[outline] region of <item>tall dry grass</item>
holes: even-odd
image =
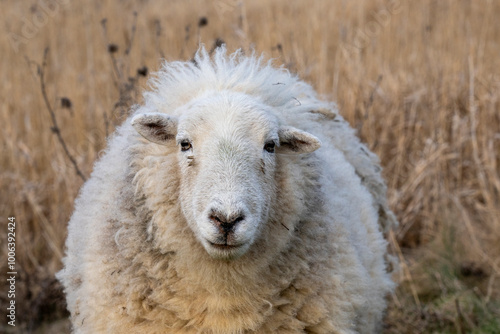
[[[106,135],[125,118],[127,105],[140,101],[138,93],[147,81],[136,71],[146,66],[150,71],[158,68],[161,56],[170,60],[189,59],[202,41],[209,49],[221,38],[231,50],[240,48],[262,52],[297,73],[327,98],[337,101],[342,113],[358,131],[363,140],[381,157],[389,187],[389,200],[400,221],[400,227],[391,237],[395,253],[400,257],[401,267],[397,275],[400,287],[392,298],[386,322],[386,333],[468,332],[493,333],[500,331],[500,157],[500,4],[497,0],[444,0],[284,1],[252,1],[220,0],[209,3],[202,1],[91,1],[81,2],[62,0],[44,16],[43,4],[56,2],[33,1],[3,1],[0,20],[4,32],[1,47],[0,70],[2,74],[0,115],[2,152],[0,184],[1,253],[0,270],[6,272],[5,238],[7,217],[14,215],[17,221],[17,278],[18,332],[30,332],[41,324],[64,316],[60,288],[53,275],[61,266],[66,229],[74,199],[82,182],[59,142],[41,91],[37,65],[42,65],[44,49],[49,46],[47,65],[44,69],[46,94],[55,114],[62,137],[83,174],[88,176],[106,141]],[[6,293],[1,292],[0,300],[5,311]],[[7,290],[2,279],[1,291]]]

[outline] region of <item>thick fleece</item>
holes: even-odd
[[[150,80],[151,90],[144,94],[144,105],[134,108],[133,113],[110,139],[106,152],[96,164],[91,177],[82,188],[68,227],[67,251],[63,269],[57,274],[65,288],[74,333],[372,333],[380,331],[387,296],[394,288],[386,264],[387,243],[383,235],[397,223],[386,202],[386,188],[377,157],[358,141],[354,132],[338,113],[335,105],[320,100],[310,86],[282,68],[276,68],[254,56],[245,56],[239,52],[228,55],[223,47],[210,56],[201,48],[193,62],[169,62]],[[238,214],[231,231],[218,215],[234,208]],[[220,207],[209,209],[218,202]]]

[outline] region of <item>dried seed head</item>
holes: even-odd
[[[212,47],[209,52],[210,55],[212,55],[214,51],[218,48],[219,48],[226,44],[225,43],[221,38],[216,38]]]
[[[72,107],[72,103],[70,99],[66,97],[62,97],[61,100],[61,107],[64,108],[70,109]]]
[[[198,24],[198,27],[203,27],[207,25],[208,23],[208,19],[205,17],[200,17]]]
[[[224,40],[220,38],[216,38],[214,42],[214,48],[218,48],[224,45],[225,43],[225,41]]]
[[[148,73],[148,68],[145,66],[142,67],[137,69],[137,74],[140,76],[146,77]]]
[[[108,52],[111,53],[116,53],[118,50],[118,46],[115,44],[109,44],[108,47]]]

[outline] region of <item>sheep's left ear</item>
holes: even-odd
[[[163,145],[167,145],[174,140],[177,134],[177,127],[178,123],[177,118],[161,113],[142,113],[144,114],[139,114],[132,118],[131,124],[141,136],[152,142]]]
[[[280,145],[275,152],[279,153],[290,154],[294,154],[311,153],[320,148],[321,144],[320,140],[316,137],[311,134],[295,128],[286,126],[288,127],[280,127],[278,133]]]

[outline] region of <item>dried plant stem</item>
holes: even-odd
[[[114,85],[118,88],[119,84],[119,80],[121,79],[121,72],[118,67],[118,65],[116,59],[113,54],[114,53],[110,51],[109,47],[111,46],[109,42],[107,31],[107,19],[102,19],[101,22],[102,29],[104,41],[106,46],[108,49],[108,54],[110,55],[111,61],[113,68],[113,74],[114,72],[113,81]]]
[[[491,198],[487,183],[483,165],[484,164],[480,157],[479,150],[477,135],[477,109],[475,101],[475,73],[474,62],[472,56],[473,55],[469,55],[468,61],[469,71],[469,97],[470,119],[470,133],[472,148],[472,156],[474,160],[477,171],[477,178],[485,200],[489,207],[495,207],[494,201]]]
[[[133,21],[129,37],[127,38],[125,51],[123,52],[123,56],[119,59],[115,56],[118,51],[118,45],[109,43],[107,28],[107,19],[103,19],[101,23],[104,40],[110,57],[113,69],[113,82],[118,91],[119,96],[118,100],[115,104],[111,113],[113,115],[116,110],[120,109],[120,116],[126,115],[129,107],[135,102],[132,94],[136,94],[138,74],[134,77],[127,77],[130,69],[130,53],[136,36],[138,12],[133,12]],[[104,111],[104,116],[106,135],[107,137],[109,133],[109,123],[108,116]]]
[[[134,40],[136,31],[137,23],[137,21],[138,13],[136,12],[133,13],[134,18],[133,19],[133,23],[131,28],[130,39],[128,40],[127,47],[125,51],[125,55],[128,56],[133,45]]]
[[[47,59],[49,48],[45,47],[42,65],[36,64],[37,68],[37,74],[39,78],[41,91],[46,107],[49,113],[51,118],[52,126],[51,130],[55,134],[65,153],[71,162],[78,176],[84,181],[87,181],[85,176],[80,169],[76,160],[69,151],[69,150],[59,128],[54,110],[49,101],[48,96],[46,91],[45,80],[45,69],[47,65]]]
[[[410,270],[406,262],[405,258],[397,241],[393,230],[389,231],[388,239],[391,245],[393,245],[400,264],[400,268],[402,271],[403,278],[408,282],[415,304],[419,310],[422,310],[421,304],[415,284]]]

